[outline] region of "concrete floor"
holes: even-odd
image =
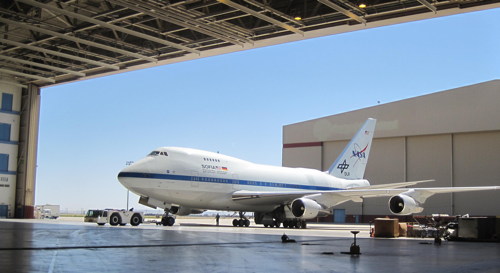
[[[368,237],[369,226],[328,225],[310,224],[308,230],[295,230],[257,227],[245,228],[235,228],[229,225],[230,219],[222,219],[220,227],[211,226],[215,220],[181,219],[173,228],[146,224],[136,227],[101,227],[94,224],[64,220],[5,220],[0,220],[0,272],[7,272],[421,272],[500,272],[500,243],[443,242],[442,246],[435,246],[431,240],[399,239],[374,239]],[[361,230],[358,242],[362,253],[358,258],[340,253],[348,250],[353,240],[349,230]],[[298,243],[282,244],[280,238],[284,232]]]

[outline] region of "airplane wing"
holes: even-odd
[[[331,192],[324,192],[318,195],[304,196],[314,200],[325,207],[329,208],[331,207],[350,200],[357,202],[361,202],[363,198],[376,197],[392,196],[400,194],[408,195],[420,203],[424,203],[426,199],[435,194],[444,193],[494,190],[500,190],[500,186],[486,186],[482,187],[445,187],[423,188],[413,188],[379,189],[356,189],[342,190]]]
[[[426,180],[414,181],[406,182],[392,183],[384,184],[372,185],[365,187],[358,187],[354,189],[392,189],[405,187],[412,186],[417,184],[424,183],[435,182],[434,178],[430,180]]]
[[[385,184],[373,185],[365,187],[358,187],[345,190],[329,191],[284,191],[280,192],[274,191],[252,191],[242,190],[234,192],[232,195],[232,200],[250,204],[260,204],[264,205],[281,204],[290,202],[297,198],[313,195],[323,195],[330,196],[336,200],[343,200],[343,202],[353,199],[360,198],[359,194],[381,194],[381,191],[371,191],[378,189],[395,189],[415,185],[421,183],[433,182],[436,180],[423,180],[419,181],[415,181]],[[404,191],[397,190],[395,194],[397,194]],[[387,195],[379,195],[383,197]]]
[[[468,187],[446,187],[424,188],[397,188],[397,186],[406,186],[405,183],[423,183],[431,181],[416,181],[412,182],[395,183],[396,187],[390,188],[376,188],[384,185],[377,185],[373,188],[369,187],[357,188],[343,190],[323,191],[289,191],[277,192],[255,191],[249,191],[243,190],[234,192],[231,198],[235,201],[251,204],[271,205],[274,204],[278,205],[287,204],[298,198],[304,197],[315,201],[325,208],[330,208],[334,206],[351,200],[357,202],[361,202],[363,198],[376,197],[392,196],[400,194],[404,194],[409,196],[423,204],[427,198],[435,194],[444,193],[493,190],[500,190],[500,186]]]

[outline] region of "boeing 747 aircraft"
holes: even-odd
[[[170,214],[183,215],[202,212],[206,210],[240,211],[240,218],[233,221],[233,226],[248,226],[251,222],[244,216],[244,212],[254,212],[255,223],[273,227],[289,227],[306,228],[306,220],[330,212],[332,207],[350,200],[358,202],[367,197],[390,196],[388,204],[391,212],[397,215],[407,215],[423,211],[423,205],[427,198],[437,193],[490,190],[499,190],[500,186],[471,187],[405,188],[413,185],[434,181],[430,180],[373,185],[363,178],[372,142],[376,121],[370,118],[363,125],[340,155],[326,172],[310,169],[281,167],[255,164],[250,162],[216,153],[186,148],[164,147],[154,150],[145,158],[123,169],[118,175],[119,182],[131,191],[140,196],[139,203],[154,208],[163,208],[167,214],[162,218],[162,224],[172,226],[176,220]]]

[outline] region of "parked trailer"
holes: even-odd
[[[47,204],[45,205],[39,205],[35,207],[35,217],[41,219],[57,219],[60,215],[60,205],[51,205]]]
[[[104,225],[108,223],[113,226],[121,225],[123,226],[129,223],[133,226],[138,226],[139,224],[144,222],[144,217],[143,213],[124,210],[106,209],[104,210],[88,210],[84,218],[84,222],[94,222],[100,225]]]

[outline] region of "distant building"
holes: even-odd
[[[16,182],[17,177],[18,155],[20,120],[22,88],[12,84],[8,84],[9,78],[2,78],[0,82],[0,218],[13,217],[15,206]]]
[[[434,183],[426,184],[420,187],[447,187],[500,185],[500,79],[417,97],[317,119],[284,126],[283,131],[283,165],[291,167],[306,167],[326,171],[356,131],[368,117],[377,118],[377,126],[365,176],[372,184],[378,184],[428,179],[436,179]],[[500,191],[493,192],[472,192],[434,195],[425,202],[423,214],[427,215],[437,213],[453,215],[469,214],[486,216],[493,215],[500,215]],[[360,203],[348,202],[334,208],[335,220],[370,219],[376,216],[391,215],[387,204],[388,198],[368,198]]]

